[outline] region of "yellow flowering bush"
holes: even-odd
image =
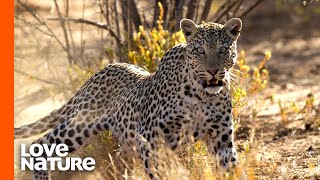
[[[244,100],[244,97],[257,93],[259,93],[266,88],[268,82],[269,76],[269,71],[265,67],[266,63],[270,60],[271,56],[271,51],[266,51],[263,59],[259,63],[258,67],[254,68],[247,65],[245,53],[242,49],[239,55],[238,59],[237,64],[239,68],[238,70],[233,69],[231,73],[232,84],[231,88],[232,92],[233,107],[233,113],[234,119],[238,119],[241,107],[247,104]]]
[[[129,62],[136,65],[142,67],[150,72],[155,72],[158,62],[164,54],[166,50],[167,50],[177,44],[184,42],[185,40],[183,33],[181,31],[171,34],[170,34],[168,30],[163,30],[163,8],[160,2],[158,4],[160,12],[159,13],[159,18],[157,21],[157,27],[150,30],[145,30],[141,25],[139,28],[139,32],[134,36],[132,45],[132,49],[128,54]]]

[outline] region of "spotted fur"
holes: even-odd
[[[157,71],[152,74],[136,66],[128,64],[111,64],[90,78],[82,88],[63,106],[46,117],[32,124],[23,126],[15,129],[15,138],[22,138],[32,136],[50,130],[46,135],[34,142],[43,144],[64,143],[68,145],[70,152],[84,146],[96,135],[109,129],[118,140],[123,149],[136,149],[142,158],[146,173],[153,179],[161,179],[161,175],[157,171],[156,153],[162,143],[174,150],[179,150],[196,141],[201,140],[205,142],[211,155],[218,157],[222,167],[228,168],[237,162],[237,154],[234,144],[233,138],[232,105],[229,93],[230,85],[229,71],[236,61],[236,43],[242,24],[240,19],[234,18],[223,25],[210,22],[199,25],[194,24],[191,20],[185,19],[181,20],[181,28],[187,40],[186,44],[177,45],[166,52],[160,61]],[[49,171],[33,171],[33,179],[50,179]]]

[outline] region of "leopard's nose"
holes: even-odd
[[[214,77],[216,73],[217,73],[219,69],[216,69],[212,70],[207,70],[207,72],[208,72]]]

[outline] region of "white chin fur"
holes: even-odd
[[[210,94],[217,94],[224,88],[221,86],[217,86],[219,87],[206,87],[205,90],[207,92]]]

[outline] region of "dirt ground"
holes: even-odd
[[[258,7],[257,13],[247,19],[248,27],[244,21],[244,30],[241,35],[240,42],[240,48],[245,49],[250,62],[255,64],[262,50],[269,49],[272,53],[272,59],[268,62],[267,67],[270,73],[270,80],[267,89],[260,96],[267,97],[274,94],[274,103],[270,102],[266,102],[262,107],[256,118],[246,116],[246,108],[244,108],[243,117],[236,135],[236,139],[241,142],[249,138],[250,131],[254,130],[254,139],[257,140],[258,152],[257,157],[261,158],[262,163],[260,168],[256,169],[256,174],[258,179],[320,179],[320,127],[315,125],[310,126],[307,116],[292,117],[285,126],[281,119],[279,108],[277,105],[278,100],[288,103],[293,102],[302,106],[306,98],[310,93],[314,94],[317,108],[320,108],[320,34],[319,28],[315,28],[314,25],[319,23],[320,15],[313,17],[311,22],[302,22],[286,14],[270,10],[266,11],[264,7]],[[266,170],[274,165],[274,171]],[[309,167],[314,165],[314,169]]]
[[[289,104],[293,102],[301,108],[304,104],[308,94],[312,93],[315,98],[315,107],[320,111],[320,14],[312,15],[307,22],[301,18],[261,6],[247,18],[243,20],[244,24],[239,43],[238,50],[245,50],[249,65],[256,65],[263,57],[264,50],[272,51],[272,57],[266,67],[270,73],[270,81],[265,91],[260,94],[249,97],[247,105],[241,111],[239,127],[235,137],[239,151],[243,151],[242,144],[251,138],[255,145],[257,165],[255,169],[255,175],[257,179],[320,179],[320,127],[307,116],[297,115],[288,116],[288,120],[284,123],[278,105],[278,101]],[[66,56],[52,40],[43,35],[39,35],[29,27],[24,27],[16,19],[15,32],[15,69],[20,70],[49,81],[60,80],[67,76],[66,61]],[[15,127],[35,121],[61,105],[67,99],[62,94],[53,95],[52,85],[35,79],[16,72],[15,77]],[[101,48],[109,45],[105,39],[101,38],[97,30],[88,28],[85,37],[88,44],[88,52],[96,53]],[[253,118],[250,107],[254,106],[253,101],[261,97],[265,99],[264,103],[260,105],[258,114]],[[95,14],[88,13],[87,18],[96,18]],[[80,26],[74,26],[76,35]],[[16,149],[18,144],[25,141],[15,141]],[[43,12],[51,10],[44,7]],[[272,95],[273,100],[269,99]]]

